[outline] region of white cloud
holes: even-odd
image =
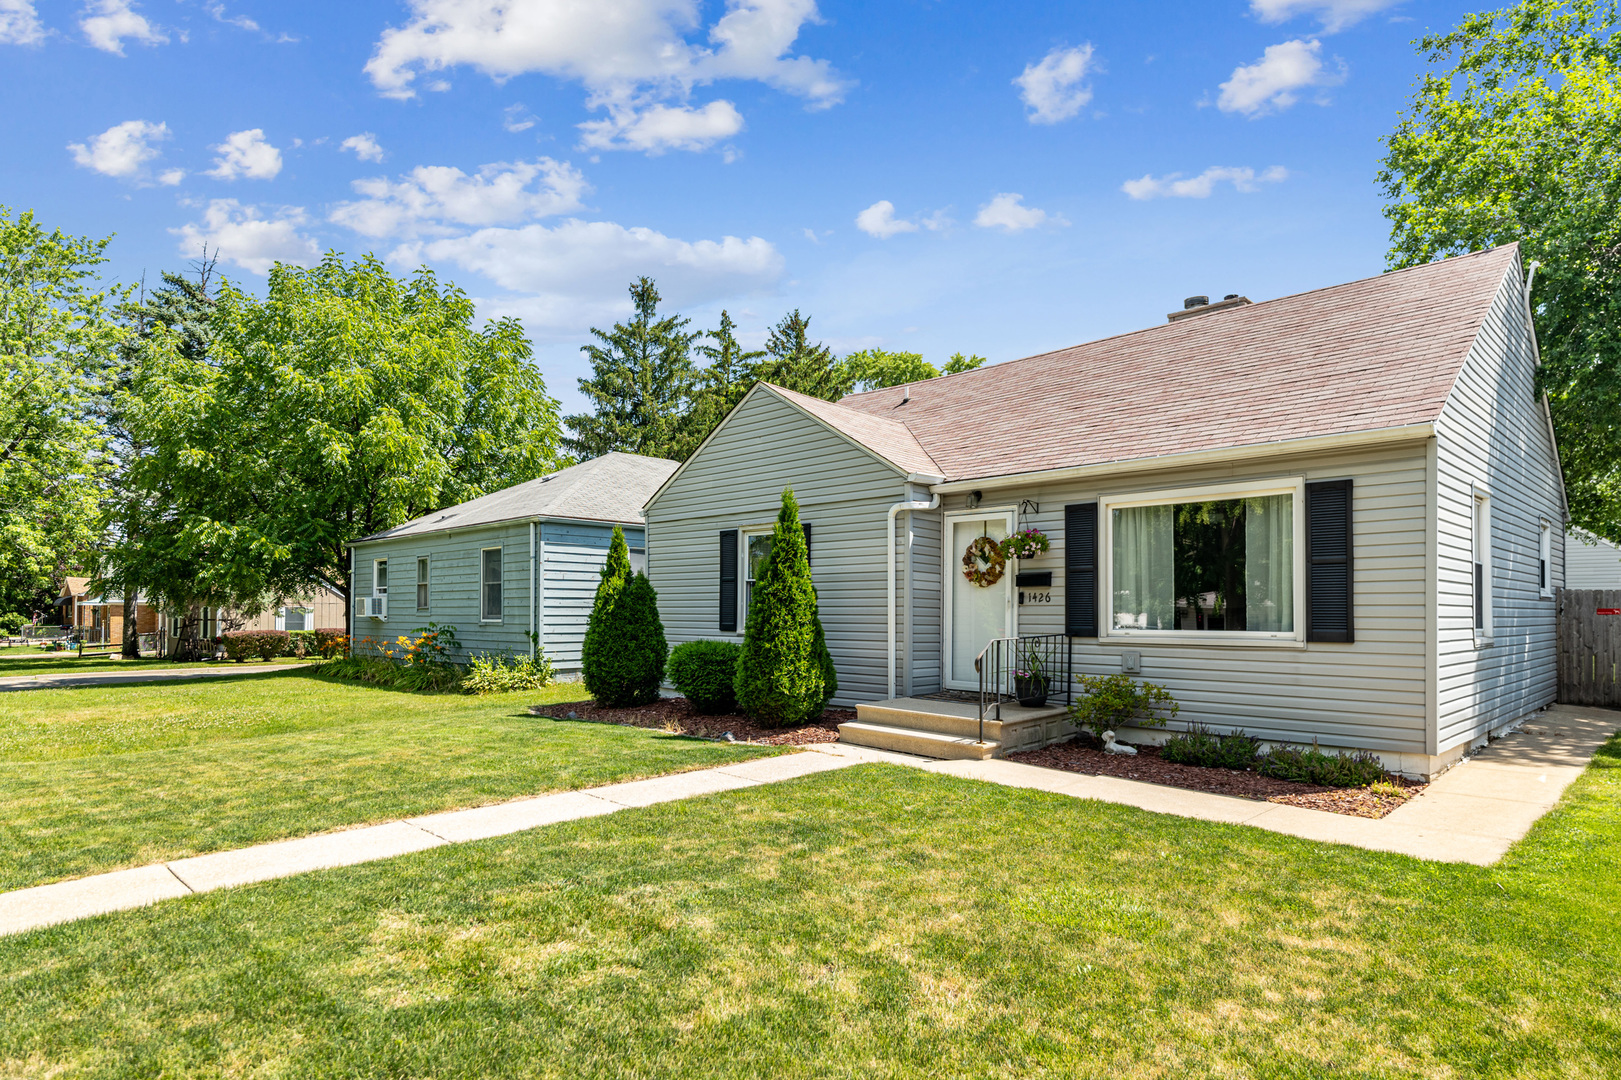
[[[478,227],[517,224],[581,209],[581,198],[589,188],[582,174],[570,164],[542,157],[534,162],[487,163],[474,177],[448,166],[420,166],[396,180],[379,177],[355,181],[353,187],[364,199],[339,204],[330,214],[330,220],[369,237],[445,236],[459,227]]]
[[[1340,60],[1337,71],[1327,70],[1322,62],[1320,41],[1293,40],[1267,47],[1261,59],[1254,64],[1237,67],[1229,81],[1221,84],[1217,104],[1221,111],[1242,113],[1253,118],[1290,107],[1299,100],[1299,92],[1305,88],[1334,86],[1345,80],[1345,64]]]
[[[1122,184],[1121,190],[1133,199],[1144,200],[1161,197],[1206,198],[1211,194],[1216,184],[1229,181],[1237,191],[1249,193],[1258,191],[1261,183],[1278,183],[1288,178],[1289,172],[1281,166],[1273,166],[1258,174],[1253,168],[1212,166],[1197,176],[1188,178],[1176,173],[1157,178],[1150,174]]]
[[[522,103],[516,103],[503,110],[503,128],[510,133],[518,133],[534,127],[537,121]]]
[[[340,144],[341,149],[354,152],[359,161],[382,162],[384,155],[384,151],[378,143],[373,133],[365,132],[344,139]]]
[[[144,120],[131,120],[113,126],[83,143],[67,144],[76,164],[104,175],[123,179],[140,180],[147,176],[147,164],[161,156],[161,151],[153,144],[166,140],[170,135],[165,123],[151,123]]]
[[[769,288],[781,278],[785,262],[775,246],[760,237],[684,241],[647,228],[628,228],[615,223],[568,220],[557,225],[483,229],[466,236],[404,245],[389,256],[396,263],[444,261],[487,278],[511,294],[490,304],[499,313],[519,315],[535,326],[573,332],[619,317],[629,311],[625,285],[643,273],[655,278],[666,303],[674,310]]]
[[[894,204],[888,200],[880,200],[859,213],[854,222],[860,230],[879,239],[886,239],[897,234],[918,231],[919,225],[911,221],[896,218]]]
[[[383,31],[365,70],[384,97],[414,97],[418,75],[467,65],[500,82],[525,73],[541,73],[583,84],[591,107],[612,107],[635,114],[628,122],[614,112],[594,136],[613,146],[637,146],[634,137],[619,138],[620,128],[635,128],[655,102],[674,101],[679,112],[703,117],[695,136],[693,116],[654,115],[654,126],[680,127],[687,133],[668,147],[704,147],[725,136],[708,134],[725,127],[741,128],[741,119],[728,101],[690,110],[684,102],[694,88],[724,79],[757,81],[806,99],[811,108],[828,107],[839,102],[850,85],[828,62],[791,53],[802,26],[819,21],[815,0],[727,0],[726,13],[708,29],[705,42],[690,40],[704,30],[700,0],[597,0],[593,3],[512,3],[507,0],[408,0],[413,14],[406,25]]]
[[[158,182],[163,185],[168,186],[178,185],[184,178],[186,174],[184,169],[174,168],[165,171],[158,176]]]
[[[205,207],[202,223],[190,223],[169,232],[182,238],[178,250],[183,257],[196,258],[205,245],[225,260],[256,274],[265,274],[277,261],[308,266],[319,260],[320,250],[315,241],[297,231],[309,221],[302,207],[280,207],[266,216],[256,206],[246,206],[233,199],[214,199]]]
[[[1024,206],[1022,202],[1023,196],[1015,193],[999,193],[988,203],[981,207],[974,220],[974,225],[987,228],[999,228],[1009,233],[1015,233],[1046,224],[1066,226],[1070,223],[1062,215],[1049,213],[1041,209]]]
[[[1041,61],[1026,66],[1021,75],[1012,81],[1021,88],[1021,98],[1030,111],[1028,118],[1031,123],[1054,124],[1074,116],[1091,101],[1093,95],[1091,87],[1082,83],[1092,67],[1093,48],[1089,43],[1075,48],[1054,48]]]
[[[46,35],[32,0],[0,0],[0,44],[37,45],[43,42]]]
[[[249,31],[262,32],[260,25],[250,17],[238,15],[234,17],[227,12],[223,3],[217,2],[206,5],[206,9],[217,21]]]
[[[211,147],[216,152],[215,167],[206,174],[222,180],[249,179],[273,179],[282,169],[281,152],[266,140],[263,130],[257,128],[231,133],[222,144]]]
[[[737,134],[744,126],[743,118],[730,101],[717,100],[701,108],[655,104],[639,110],[613,105],[608,119],[586,122],[578,125],[583,134],[581,144],[582,148],[611,150],[620,149],[642,151],[654,156],[671,149],[700,151]]]
[[[124,55],[123,43],[126,38],[145,45],[165,44],[169,38],[133,8],[132,0],[93,0],[85,6],[79,25],[89,43],[96,48],[119,55]]]
[[[1301,14],[1314,13],[1319,17],[1324,31],[1332,33],[1350,26],[1366,17],[1397,5],[1402,0],[1251,0],[1251,10],[1261,21],[1271,23],[1282,22]]]

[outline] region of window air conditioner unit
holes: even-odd
[[[387,600],[386,596],[361,596],[354,599],[354,611],[357,618],[387,619]]]

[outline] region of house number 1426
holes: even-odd
[[[1021,590],[1019,594],[1019,604],[1048,604],[1052,602],[1052,590]]]

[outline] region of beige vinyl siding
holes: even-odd
[[[762,388],[749,397],[647,509],[648,573],[658,593],[667,638],[672,645],[695,639],[741,640],[742,618],[734,635],[719,631],[719,531],[769,525],[776,519],[784,487],[794,488],[804,522],[812,524],[812,576],[818,592],[820,613],[840,683],[838,705],[884,697],[887,648],[884,545],[886,509],[907,496],[902,475]]]
[[[1141,652],[1144,679],[1167,686],[1182,706],[1172,730],[1197,722],[1223,729],[1241,728],[1267,740],[1309,741],[1315,736],[1325,745],[1415,754],[1424,752],[1426,725],[1426,456],[1423,442],[1370,451],[1337,453],[1291,461],[1271,459],[1261,468],[1233,465],[1172,472],[1140,473],[1087,484],[1056,484],[985,493],[981,509],[1014,508],[1028,498],[1040,507],[1021,522],[1039,527],[1052,540],[1052,550],[1016,569],[1053,571],[1053,604],[1017,608],[1017,629],[1020,634],[1055,634],[1064,632],[1064,505],[1092,501],[1103,495],[1122,495],[1213,484],[1244,484],[1300,476],[1310,480],[1353,479],[1355,643],[1309,643],[1299,647],[1239,646],[1201,642],[1190,632],[1189,644],[1073,638],[1076,671],[1089,674],[1119,673],[1121,650]],[[948,497],[945,509],[965,508],[963,496]]]
[[[1511,269],[1449,396],[1437,426],[1437,724],[1435,754],[1475,739],[1556,699],[1555,600],[1540,596],[1538,577],[1540,519],[1562,534],[1564,521],[1555,457],[1544,409],[1534,387],[1535,360],[1526,331],[1520,268]],[[1473,622],[1472,498],[1475,485],[1490,495],[1492,641],[1477,645]],[[1564,544],[1552,543],[1551,580],[1557,588],[1564,580]]]

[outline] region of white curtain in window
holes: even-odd
[[[1113,572],[1112,626],[1117,629],[1174,630],[1174,553],[1173,536],[1174,506],[1165,505],[1113,509]]]
[[[1246,563],[1246,627],[1249,631],[1268,632],[1292,632],[1294,609],[1294,552],[1293,495],[1284,494],[1246,499],[1245,527]]]

